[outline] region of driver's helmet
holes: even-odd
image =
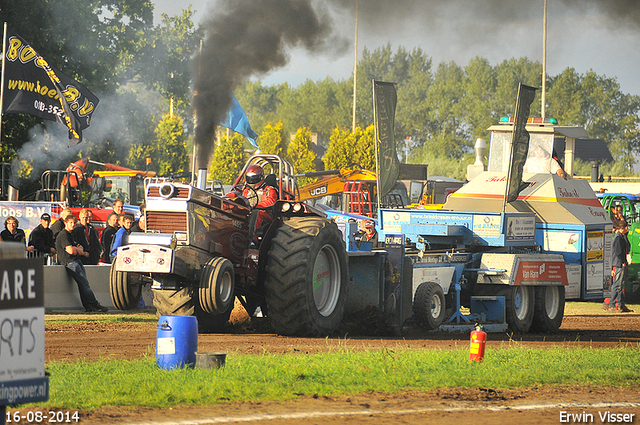
[[[259,165],[253,164],[247,168],[245,175],[245,181],[247,185],[255,189],[260,187],[265,177],[263,168]]]

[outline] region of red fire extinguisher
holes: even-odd
[[[474,361],[481,362],[484,358],[487,335],[482,329],[482,325],[476,325],[476,329],[471,332],[470,343],[470,351],[469,360]]]

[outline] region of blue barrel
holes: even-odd
[[[196,355],[198,340],[198,328],[196,316],[188,316],[162,315],[159,319],[157,329],[156,358],[157,365],[161,368],[169,370],[174,368],[187,367],[194,367],[196,360]]]

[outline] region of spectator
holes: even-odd
[[[622,312],[633,312],[625,304],[623,298],[623,289],[626,279],[628,270],[627,255],[630,250],[630,243],[627,236],[629,228],[625,219],[614,221],[614,228],[615,234],[612,246],[612,266],[613,282],[611,288],[611,292],[608,304],[604,302],[603,307],[606,310],[614,310]]]
[[[131,230],[131,232],[145,232],[146,230],[146,224],[145,209],[146,211],[145,203],[142,203],[139,208],[140,210],[140,218],[133,223]]]
[[[127,238],[131,231],[134,219],[133,215],[127,213],[119,215],[121,222],[122,226],[116,233],[113,239],[110,252],[110,261],[112,264],[117,255],[117,251],[119,247],[127,243]]]
[[[20,222],[13,216],[8,216],[4,223],[5,229],[0,234],[0,239],[4,242],[21,242],[25,245],[25,234],[23,230],[18,228]],[[27,251],[33,251],[32,247]]]
[[[29,238],[29,246],[33,248],[39,255],[55,255],[56,252],[52,229],[50,228],[51,216],[47,213],[41,214],[40,224],[31,231]]]
[[[69,208],[64,208],[61,213],[59,219],[54,222],[51,226],[52,234],[53,232],[54,243],[55,245],[56,238],[59,232],[60,233],[64,228],[64,219],[68,216],[73,214],[72,210]]]
[[[611,212],[611,220],[615,223],[616,220],[621,221],[626,220],[623,214],[623,210],[622,205],[618,204],[617,203]]]
[[[91,223],[93,213],[88,209],[82,209],[79,213],[79,222],[73,230],[73,234],[77,242],[82,245],[85,252],[89,255],[85,257],[81,257],[81,260],[84,265],[97,265],[100,259],[102,252],[102,247],[99,239],[98,232]]]
[[[112,206],[113,210],[109,215],[107,218],[107,222],[111,216],[115,215],[116,217],[123,213],[123,208],[124,204],[123,200],[118,198],[119,199],[115,199]]]
[[[77,243],[72,233],[76,223],[76,217],[71,214],[64,219],[64,228],[58,235],[56,239],[56,248],[60,264],[64,265],[77,284],[82,304],[87,312],[105,312],[109,309],[103,306],[97,301],[87,278],[84,266],[80,260],[81,256],[87,256],[82,246]]]
[[[112,214],[107,218],[107,226],[103,231],[101,236],[102,256],[102,262],[107,263],[111,263],[110,256],[111,246],[115,235],[119,228],[118,223],[118,215]]]

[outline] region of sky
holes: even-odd
[[[525,57],[534,61],[543,61],[543,0],[358,0],[358,58],[364,48],[372,51],[389,43],[394,53],[400,45],[407,49],[420,48],[432,58],[434,68],[438,63],[452,61],[463,67],[475,56],[486,58],[494,66],[507,59]],[[640,95],[640,0],[548,0],[547,13],[547,75],[555,76],[570,66],[582,73],[592,70],[601,76],[616,78],[623,93]],[[267,85],[287,82],[294,87],[309,79],[316,81],[329,77],[338,80],[346,80],[352,75],[354,63],[355,13],[356,0],[309,0],[321,16],[328,15],[332,28],[330,46],[310,52],[304,48],[286,46],[287,63],[267,71],[256,72],[251,78],[260,80]],[[195,12],[194,21],[199,24],[216,15],[218,10],[225,10],[214,0],[193,0],[189,2],[177,2],[173,0],[153,0],[155,7],[155,23],[160,23],[160,13],[178,14],[191,3]],[[294,1],[299,0],[276,0],[275,3]]]

